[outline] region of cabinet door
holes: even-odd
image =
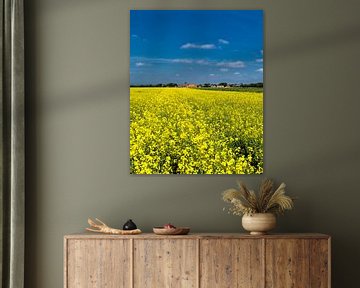
[[[309,256],[309,240],[303,239],[266,239],[266,288],[285,288],[289,287],[296,288],[300,288],[309,287],[309,271],[310,267]]]
[[[197,264],[197,240],[191,239],[140,239],[134,241],[134,288],[172,288],[177,287],[188,288],[197,287],[197,277],[198,273]]]
[[[81,239],[68,239],[66,252],[67,266],[65,278],[65,288],[127,288],[131,287],[131,249],[130,240],[109,240],[101,239],[97,240]]]
[[[330,274],[330,264],[331,266],[330,259],[330,240],[324,239],[312,239],[310,242],[310,288],[326,288],[330,287],[330,281],[331,283]]]
[[[205,239],[200,241],[200,287],[206,288],[210,287],[215,288],[259,288],[264,286],[264,278],[263,243],[261,239]]]

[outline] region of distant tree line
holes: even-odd
[[[195,87],[193,86],[200,87],[210,88],[212,87],[216,88],[217,87],[234,87],[251,88],[249,87],[263,88],[263,84],[262,82],[254,83],[248,83],[244,84],[244,83],[239,84],[235,83],[226,83],[228,82],[214,83],[194,84],[185,83],[183,84],[179,84],[170,82],[170,83],[147,84],[135,85],[130,85],[130,87]]]
[[[162,84],[164,83],[160,83],[158,84],[148,84],[134,85],[130,85],[130,87],[177,87],[180,86],[176,83],[170,83]]]
[[[250,87],[263,88],[263,84],[262,82],[254,83],[245,83],[247,84],[242,83],[240,84],[234,83],[220,82],[222,83],[214,84],[210,83],[200,84],[197,86],[202,87],[206,87],[204,88],[211,87],[215,87],[213,86],[222,87],[239,87],[246,88]]]

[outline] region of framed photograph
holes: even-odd
[[[261,174],[263,170],[263,12],[259,10],[131,10],[130,15],[130,174]]]

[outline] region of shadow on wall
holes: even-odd
[[[360,25],[354,25],[337,31],[333,31],[316,35],[310,37],[287,43],[285,45],[277,46],[264,50],[265,54],[272,55],[266,60],[272,61],[276,61],[285,57],[293,57],[297,54],[313,53],[321,49],[328,48],[336,48],[339,46],[345,46],[356,42],[360,42]]]
[[[267,49],[265,47],[265,55],[266,61],[278,61],[286,57],[293,57],[298,54],[315,53],[321,49],[328,48],[335,48],[342,45],[348,45],[349,43],[360,42],[360,25],[354,26],[334,32],[324,33],[283,45]],[[106,101],[113,100],[119,97],[122,99],[129,97],[129,77],[125,79],[119,79],[119,81],[113,81],[106,83],[100,83],[92,87],[88,87],[81,91],[67,93],[67,95],[58,95],[55,97],[51,97],[44,104],[45,112],[50,113],[59,110],[71,108],[75,108],[82,105],[86,102],[95,104]],[[266,57],[266,55],[271,55],[271,57]],[[31,81],[31,83],[35,83],[35,81]],[[37,45],[32,42],[32,45]],[[62,3],[61,1],[56,3]]]
[[[345,140],[338,149],[347,153],[335,153],[329,157],[328,151],[317,152],[299,163],[284,158],[276,169],[284,173],[280,176],[297,188],[291,188],[290,195],[301,195],[304,190],[303,197],[298,200],[295,211],[280,219],[280,226],[283,231],[303,232],[316,231],[321,227],[322,232],[329,232],[333,237],[333,256],[334,276],[337,286],[341,287],[342,278],[349,274],[348,284],[358,272],[356,265],[345,264],[354,262],[360,255],[360,249],[358,244],[360,240],[360,234],[353,225],[357,225],[358,202],[351,199],[358,199],[358,190],[346,188],[346,182],[356,183],[354,179],[348,179],[343,175],[341,180],[331,177],[337,174],[337,169],[346,169],[350,171],[357,171],[360,155],[359,147],[360,143],[349,142]],[[37,175],[37,148],[38,131],[36,131],[37,111],[39,104],[37,84],[41,75],[37,75],[36,63],[41,54],[38,50],[37,41],[38,36],[35,31],[36,6],[40,5],[25,1],[25,8],[27,12],[25,21],[26,55],[26,204],[26,268],[26,282],[29,287],[40,287],[42,271],[38,271],[39,267],[36,248],[41,229],[40,224],[47,219],[39,219],[48,215],[38,215],[37,205],[46,205],[38,196],[39,183],[36,179],[41,179],[41,175]],[[110,81],[106,83],[97,83],[92,87],[85,87],[80,91],[71,91],[65,95],[54,95],[43,103],[44,113],[60,113],[65,110],[78,108],[84,105],[94,105],[119,99],[128,101],[129,97],[128,76],[115,81]],[[265,48],[265,61],[271,61],[274,65],[285,57],[296,57],[303,54],[319,53],[324,48],[335,49],[341,46],[360,42],[360,26],[356,25],[340,30],[320,34],[281,45]],[[170,195],[166,185],[156,191],[157,200],[150,194],[135,194],[150,207],[156,207],[159,196],[164,203],[172,203],[169,209],[174,208],[178,202],[190,202],[194,200],[191,192],[180,194]],[[52,9],[65,8],[73,9],[77,5],[87,5],[98,0],[61,1],[41,1]],[[172,176],[161,175],[148,177],[140,176],[129,176],[127,180],[131,183],[145,183],[149,181],[149,185],[161,185],[160,181],[167,179]],[[203,176],[199,178],[188,175],[182,175],[181,180],[189,183],[184,185],[184,190],[214,176]],[[227,185],[232,186],[235,179],[231,176],[224,175],[217,178],[224,183],[226,178]],[[209,213],[209,207],[203,204],[198,212],[200,218]],[[213,188],[213,183],[204,183],[202,195],[207,195],[206,188]],[[181,218],[183,222],[191,218],[190,213]],[[265,154],[265,169],[271,173],[271,167],[268,167]],[[211,221],[217,217],[215,213],[206,220]],[[323,198],[318,197],[319,189],[325,194]],[[331,187],[332,191],[324,191],[323,182],[327,188]],[[205,7],[209,3],[197,1]],[[159,8],[164,1],[158,1]],[[349,177],[355,174],[349,172]],[[132,198],[134,202],[135,207],[136,198]],[[173,176],[171,181],[178,176]],[[332,203],[330,208],[327,203]],[[125,137],[123,141],[128,141]]]
[[[60,112],[66,109],[72,109],[81,106],[85,104],[92,104],[94,105],[118,99],[125,99],[124,98],[128,99],[129,95],[128,90],[126,93],[122,92],[121,85],[118,83],[125,82],[119,80],[119,82],[102,83],[96,86],[90,87],[86,87],[86,89],[75,93],[69,93],[65,95],[60,95],[56,96],[44,102],[44,112],[47,113]]]

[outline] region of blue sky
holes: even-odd
[[[152,84],[173,82],[178,83],[217,83],[221,82],[238,83],[263,82],[263,12],[259,10],[131,10],[130,15],[130,81],[131,85],[140,84]]]

